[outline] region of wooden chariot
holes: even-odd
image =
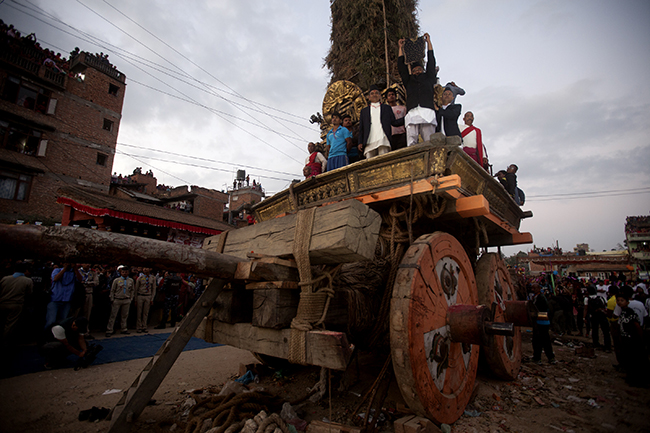
[[[13,252],[43,257],[58,257],[73,261],[126,261],[136,266],[148,265],[213,277],[204,294],[137,378],[113,411],[110,431],[123,431],[137,418],[192,334],[207,341],[248,349],[266,359],[281,358],[293,362],[345,371],[356,348],[388,347],[400,391],[412,410],[439,423],[453,423],[463,412],[473,390],[479,359],[497,376],[507,380],[517,377],[521,361],[521,336],[518,326],[527,325],[529,316],[526,303],[518,301],[507,269],[497,253],[480,253],[482,248],[533,242],[531,234],[519,232],[520,220],[533,215],[520,209],[500,184],[462,151],[456,138],[435,134],[431,141],[359,162],[298,183],[253,207],[258,223],[206,239],[203,250],[131,236],[66,227],[0,226],[0,241]]]

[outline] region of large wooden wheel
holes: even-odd
[[[439,423],[454,423],[462,414],[473,391],[479,356],[479,348],[469,344],[451,342],[449,327],[447,323],[447,311],[450,305],[463,304],[478,305],[478,298],[475,280],[471,264],[461,244],[451,235],[441,232],[422,236],[407,250],[397,274],[391,302],[391,321],[390,332],[393,367],[404,399],[412,410]]]
[[[505,264],[496,253],[486,253],[481,256],[476,267],[476,275],[479,303],[492,309],[494,313],[493,322],[507,322],[505,301],[516,301],[515,290],[512,284],[509,272]],[[505,380],[515,380],[521,368],[521,334],[520,329],[517,325],[514,329],[514,336],[489,335],[489,344],[482,346],[482,354],[489,370],[496,376]]]

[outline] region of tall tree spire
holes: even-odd
[[[419,27],[416,15],[417,0],[331,0],[331,48],[324,62],[332,74],[331,81],[348,80],[365,90],[372,84],[386,84],[386,40],[387,46],[389,71],[391,83],[400,79],[397,70],[397,41],[402,38],[413,38],[418,36]]]

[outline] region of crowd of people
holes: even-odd
[[[406,93],[406,106],[398,104],[397,91],[390,87],[384,92],[385,102],[382,102],[381,90],[375,85],[371,86],[368,93],[368,105],[361,110],[358,123],[354,124],[349,114],[335,112],[331,114],[331,129],[327,132],[325,143],[308,143],[308,155],[303,170],[303,175],[308,178],[346,166],[362,159],[367,159],[409,146],[416,145],[420,139],[428,142],[434,133],[441,133],[446,136],[459,136],[462,150],[487,171],[491,170],[480,128],[474,127],[474,112],[465,112],[462,125],[457,124],[463,107],[456,103],[456,97],[466,92],[452,81],[442,87],[442,95],[438,97],[436,90],[439,86],[438,71],[430,37],[427,32],[420,39],[422,47],[426,44],[427,67],[417,54],[410,56],[414,51],[408,47],[410,40],[400,39],[399,44],[398,70]],[[506,170],[498,171],[498,179],[518,205],[523,205],[525,200],[523,192],[517,185],[517,165],[511,164]]]
[[[0,44],[4,53],[26,59],[38,65],[42,65],[58,73],[67,75],[72,78],[82,81],[82,78],[70,70],[70,64],[73,59],[81,53],[80,49],[77,47],[69,53],[69,59],[65,57],[59,52],[55,52],[47,48],[43,48],[38,41],[34,32],[24,37],[12,24],[7,24],[0,20],[0,33],[1,37]],[[94,58],[101,64],[111,69],[117,69],[108,59],[108,54],[100,53],[85,53],[88,58]]]
[[[558,279],[550,274],[535,278],[529,278],[524,283],[528,298],[533,301],[540,313],[533,325],[533,361],[541,364],[541,354],[545,353],[550,363],[556,362],[550,336],[576,335],[584,337],[591,337],[593,347],[608,353],[614,351],[617,362],[612,367],[627,374],[626,381],[633,386],[650,386],[650,365],[648,358],[649,341],[646,335],[650,331],[648,287],[644,281],[626,281],[625,275],[612,273],[608,280],[592,279],[585,281],[568,277]]]
[[[65,365],[67,355],[73,354],[89,365],[87,356],[96,354],[88,340],[94,339],[89,330],[105,331],[105,336],[110,337],[115,332],[129,334],[132,330],[138,333],[147,333],[151,326],[156,325],[154,317],[159,318],[156,328],[164,329],[169,321],[172,327],[187,313],[204,289],[203,279],[191,274],[179,274],[138,267],[61,263],[20,262],[15,264],[5,263],[0,284],[0,324],[1,336],[0,347],[7,351],[20,342],[37,342],[49,368]]]

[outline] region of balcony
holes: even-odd
[[[51,68],[40,64],[26,58],[20,55],[6,51],[0,50],[0,60],[12,65],[17,68],[32,75],[36,76],[51,84],[63,89],[65,86],[66,75]]]
[[[628,242],[646,241],[650,241],[650,232],[645,232],[647,233],[629,233],[627,234],[627,238]]]
[[[650,252],[646,251],[642,251],[638,252],[634,252],[633,251],[632,256],[634,259],[643,260],[649,260],[650,262]]]
[[[86,67],[90,66],[121,82],[121,83],[125,83],[125,75],[116,69],[106,60],[101,59],[96,56],[86,52],[81,52],[70,59],[70,70],[74,72],[79,72]]]

